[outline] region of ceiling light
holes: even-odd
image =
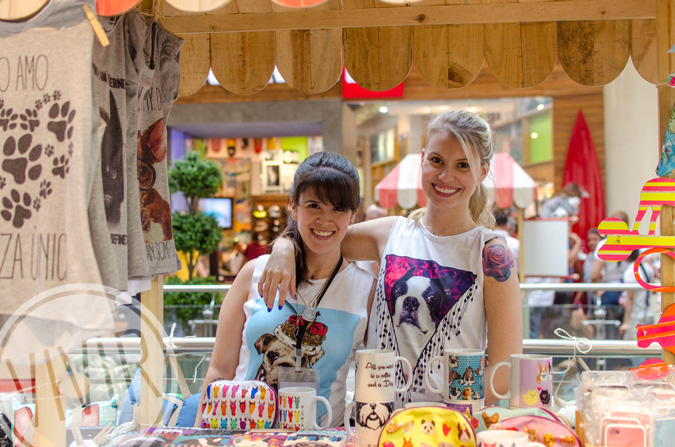
[[[389,110],[387,106],[383,106],[379,107],[379,112],[383,114],[389,113],[388,112]]]
[[[536,132],[532,132],[530,135],[532,139],[537,139],[539,136],[540,135]]]
[[[545,105],[544,107],[544,104],[540,104],[536,107],[538,111],[539,109],[540,111],[544,109]]]

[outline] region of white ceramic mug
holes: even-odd
[[[410,387],[412,382],[412,367],[405,357],[396,356],[393,350],[367,349],[356,351],[355,363],[356,367],[355,390],[354,401],[373,402],[391,402],[395,400],[395,393],[407,391]],[[396,388],[396,363],[401,362],[404,370],[403,377],[409,378],[402,388]]]
[[[510,361],[497,363],[492,369],[489,382],[490,388],[495,396],[501,399],[509,399],[509,404],[511,408],[539,407],[549,409],[552,403],[552,379],[551,375],[552,357],[544,355],[530,354],[511,354]],[[502,365],[508,367],[510,371],[509,380],[510,385],[509,392],[503,395],[496,392],[493,383],[495,374]]]
[[[425,372],[425,381],[428,389],[433,393],[440,394],[444,402],[455,403],[476,403],[479,409],[484,401],[485,393],[484,389],[485,383],[485,351],[480,349],[459,348],[455,349],[446,349],[442,356],[435,356],[430,359]],[[441,384],[440,388],[434,384]]]
[[[344,424],[345,428],[350,435],[355,437],[354,445],[358,447],[377,447],[380,435],[386,423],[389,419],[395,408],[395,402],[360,402],[356,401],[349,404],[346,409],[344,417]],[[350,427],[350,417],[354,408],[356,408],[355,423],[355,427]]]
[[[332,410],[329,401],[321,396],[317,396],[315,388],[305,387],[287,387],[279,389],[278,395],[278,406],[279,410],[278,419],[278,427],[284,429],[300,430],[301,429],[324,429],[328,427],[332,420]],[[319,402],[323,403],[327,410],[327,422],[325,426],[321,427],[317,422],[317,406]]]
[[[511,430],[486,430],[476,434],[477,443],[477,447],[546,447],[543,443],[529,441],[528,436],[526,433]]]

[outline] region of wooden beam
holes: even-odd
[[[164,366],[163,323],[163,275],[159,275],[152,280],[151,291],[142,292],[141,303],[141,354],[140,423],[143,429],[158,425],[162,420],[162,409],[164,382],[163,377]]]
[[[657,88],[659,104],[659,145],[658,149],[660,154],[660,147],[663,143],[675,100],[675,89],[665,85],[668,74],[675,72],[675,54],[667,52],[675,39],[675,6],[671,0],[658,0],[659,14],[657,18],[657,54],[658,80],[659,84]],[[664,205],[660,215],[661,231],[662,236],[675,236],[675,207]],[[662,275],[662,285],[672,287],[675,283],[675,264],[669,256],[661,255]],[[662,310],[675,303],[675,293],[662,293]],[[664,350],[663,357],[666,363],[671,365],[675,364],[675,354]],[[675,177],[674,172],[666,176],[670,178]]]
[[[193,15],[165,17],[162,22],[167,29],[178,34],[201,33],[214,33],[342,28],[430,25],[532,22],[547,22],[599,20],[654,19],[656,15],[656,0],[571,0],[562,2],[534,2],[460,5],[416,6],[391,8],[369,8],[357,10],[325,10],[315,9],[292,11],[243,14],[223,14]]]

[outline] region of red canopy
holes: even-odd
[[[570,182],[574,182],[588,192],[590,197],[582,199],[579,209],[579,220],[572,228],[585,242],[587,231],[592,228],[596,228],[605,216],[605,196],[600,167],[591,134],[581,110],[579,110],[577,117],[570,139],[566,161],[563,174],[563,186]]]

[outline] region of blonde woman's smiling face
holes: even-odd
[[[452,134],[445,132],[434,132],[429,136],[422,163],[422,187],[433,206],[445,209],[456,208],[460,210],[469,211],[469,201],[477,186],[477,182],[471,169],[470,163],[461,145]],[[480,181],[484,179],[489,170],[489,164],[480,167]],[[480,165],[480,160],[477,154],[472,153],[474,166]]]

